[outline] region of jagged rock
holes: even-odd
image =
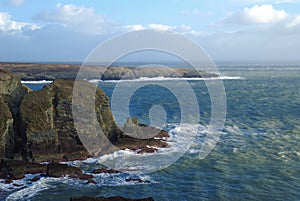
[[[84,197],[70,198],[70,201],[154,201],[154,199],[150,197],[141,199],[135,199],[125,198],[120,196],[108,197],[109,198],[101,197],[94,197],[82,196]]]
[[[30,93],[25,96],[21,105],[21,117],[27,140],[26,142],[27,146],[26,147],[27,157],[32,157],[36,158],[43,156],[57,158],[66,157],[70,159],[88,154],[83,146],[75,128],[72,113],[72,100],[74,81],[70,80],[63,80],[59,79],[39,91],[35,91]],[[105,135],[110,141],[115,141],[119,138],[120,132],[111,113],[108,99],[104,92],[97,88],[95,95],[95,105],[94,105],[97,117],[97,122],[85,122],[92,127],[95,123],[99,124]],[[90,83],[81,81],[82,90],[88,90],[95,86]],[[84,112],[85,106],[80,106]],[[79,154],[71,155],[75,153],[76,152]]]
[[[13,158],[14,152],[19,152],[22,148],[22,128],[20,122],[20,105],[23,98],[25,94],[27,94],[30,90],[21,83],[19,78],[12,74],[7,71],[0,69],[0,94],[1,98],[0,99],[1,115],[3,119],[0,120],[1,126],[0,124],[1,129],[0,134],[1,138],[0,150],[1,150],[0,157]],[[6,147],[4,151],[3,147]],[[13,123],[13,127],[11,126]]]

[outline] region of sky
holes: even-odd
[[[182,34],[198,43],[210,56],[214,61],[300,61],[300,0],[186,0],[153,0],[149,1],[133,0],[79,0],[75,1],[65,0],[0,0],[0,61],[35,62],[72,62],[83,61],[94,48],[107,39],[126,32],[150,28],[151,29],[172,31]]]

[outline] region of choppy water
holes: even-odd
[[[198,135],[187,152],[171,166],[155,172],[145,174],[138,172],[109,175],[101,174],[96,177],[97,185],[86,185],[84,181],[75,181],[67,178],[59,179],[49,179],[45,178],[27,188],[10,195],[7,200],[67,200],[72,196],[90,195],[95,196],[108,196],[121,195],[126,197],[139,198],[150,196],[157,200],[300,200],[300,71],[300,67],[296,66],[248,65],[250,66],[221,66],[220,70],[223,76],[243,77],[241,79],[223,80],[226,92],[227,102],[227,118],[218,143],[209,156],[202,160],[197,157],[200,149],[203,135],[210,118],[210,99],[203,80],[196,80],[188,81],[197,94],[201,114]],[[139,117],[143,123],[149,123],[149,117],[148,112],[153,104],[161,104],[166,110],[168,123],[165,128],[174,129],[169,132],[176,135],[176,126],[180,120],[180,112],[176,98],[169,91],[154,85],[142,88],[131,97],[130,108],[130,115]],[[125,151],[102,159],[83,162],[73,163],[88,172],[95,167],[101,166],[99,163],[109,159],[127,156],[135,153]],[[100,83],[100,87],[111,97],[116,83],[107,82]],[[139,177],[151,183],[137,184],[124,181],[130,177]],[[40,87],[43,85],[28,84],[31,88]],[[189,132],[188,124],[182,130]],[[174,86],[178,82],[173,80]],[[118,122],[124,121],[118,118]],[[188,136],[185,140],[191,140]],[[181,149],[179,145],[177,151]]]

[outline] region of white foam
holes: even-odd
[[[43,80],[39,80],[41,81],[21,81],[21,83],[26,84],[49,84],[53,82],[54,81]]]
[[[184,153],[188,151],[190,147],[194,142],[197,135],[202,135],[204,127],[198,124],[193,125],[189,124],[181,124],[179,127],[179,125],[169,131],[170,139],[169,137],[167,141],[170,146],[169,148],[160,148],[154,147],[158,149],[158,151],[154,153],[140,154],[136,152],[129,150],[120,150],[111,154],[105,155],[98,158],[98,163],[106,166],[113,169],[137,170],[134,172],[141,172],[143,173],[156,171],[160,169],[164,168],[172,164],[178,160]],[[131,170],[127,172],[132,172]]]
[[[5,199],[8,201],[17,201],[15,200],[22,201],[29,200],[37,193],[48,189],[52,187],[46,183],[52,178],[42,178],[36,182],[32,182],[30,181],[34,176],[38,176],[37,175],[30,174],[26,174],[24,179],[19,180],[15,180],[10,184],[1,184],[1,188],[5,188],[5,191],[12,192],[14,192]],[[15,186],[14,184],[21,185],[19,186]]]
[[[149,81],[176,81],[180,80],[193,81],[198,81],[215,80],[237,80],[246,79],[242,77],[228,76],[217,76],[219,77],[201,78],[180,78],[162,77],[152,77],[154,78],[147,77],[143,77],[136,79],[130,79],[112,80],[98,80],[96,79],[90,80],[88,81],[92,83],[105,82],[132,82]]]

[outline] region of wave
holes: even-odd
[[[168,138],[168,142],[171,146],[168,148],[158,148],[158,152],[146,154],[139,154],[135,151],[129,150],[122,150],[96,158],[92,158],[82,161],[77,161],[63,162],[71,166],[81,167],[84,173],[94,175],[93,179],[97,184],[87,184],[87,180],[82,180],[65,177],[57,178],[41,177],[41,179],[36,182],[31,182],[31,179],[38,175],[31,174],[27,174],[24,179],[14,181],[10,184],[4,184],[4,180],[0,182],[0,189],[8,195],[6,200],[31,200],[36,194],[41,193],[46,190],[56,188],[60,184],[64,184],[72,188],[78,189],[108,186],[120,186],[143,185],[158,183],[160,182],[147,173],[167,167],[175,162],[186,152],[190,149],[192,144],[197,142],[196,137],[202,136],[206,136],[207,127],[199,124],[169,124],[164,127],[169,131],[170,138]],[[92,170],[103,167],[104,165],[117,170],[123,169],[125,171],[115,174],[109,174],[105,173],[97,174],[91,174]],[[131,178],[137,178],[146,181],[141,183],[133,181],[126,181]]]
[[[180,80],[193,81],[197,81],[216,80],[237,80],[246,79],[242,77],[228,76],[219,76],[221,77],[202,78],[180,78],[162,77],[152,77],[154,78],[146,77],[142,77],[137,79],[111,80],[107,80],[93,79],[87,81],[91,83],[106,82],[130,82],[149,81],[176,81]],[[54,81],[46,80],[40,80],[36,81],[21,81],[21,83],[26,84],[49,84],[53,82]]]
[[[37,81],[21,81],[21,83],[26,84],[49,84],[53,82],[54,81],[44,80],[41,80]]]
[[[176,81],[180,80],[191,81],[198,81],[215,80],[237,80],[246,79],[242,77],[232,76],[219,76],[219,77],[201,78],[180,78],[162,77],[152,77],[154,78],[147,77],[143,77],[136,79],[130,79],[112,80],[101,80],[97,79],[87,80],[92,83],[105,82],[131,82],[148,81]]]
[[[158,181],[153,180],[150,176],[141,174],[116,173],[118,174],[100,173],[102,174],[91,174],[94,176],[93,180],[96,181],[96,184],[87,184],[87,180],[82,180],[71,178],[67,176],[62,177],[58,178],[46,177],[41,177],[37,182],[31,182],[32,178],[39,175],[27,174],[24,178],[19,180],[15,180],[10,184],[4,184],[4,180],[0,182],[0,190],[4,197],[0,198],[2,201],[2,198],[6,197],[5,201],[25,201],[30,200],[38,194],[50,189],[54,189],[61,184],[63,184],[76,189],[91,188],[107,186],[125,186],[140,185],[154,183],[158,183]],[[145,182],[140,183],[132,181],[126,181],[131,178],[138,178]]]

